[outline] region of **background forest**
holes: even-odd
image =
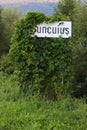
[[[4,8],[0,7],[0,130],[35,130],[71,130],[86,130],[87,126],[87,121],[86,123],[87,115],[87,16],[87,3],[83,4],[79,1],[73,0],[61,0],[54,9],[54,15],[48,16],[40,12],[28,12],[24,17],[22,14],[17,8],[12,9],[10,8],[2,9]],[[59,38],[58,39],[54,38],[46,38],[42,39],[35,37],[30,36],[34,33],[30,30],[34,30],[36,26],[44,21],[47,22],[60,21],[63,20],[72,20],[72,38],[67,39]]]

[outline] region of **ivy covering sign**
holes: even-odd
[[[17,22],[15,26],[15,31],[12,38],[11,42],[13,43],[10,49],[9,54],[9,58],[11,63],[14,67],[14,72],[17,77],[17,79],[19,82],[21,91],[25,92],[25,94],[29,94],[40,93],[40,95],[46,96],[50,98],[52,98],[51,97],[55,99],[58,95],[58,93],[63,91],[69,92],[71,81],[71,72],[72,56],[71,39],[67,37],[71,36],[70,28],[71,22],[59,22],[55,23],[55,21],[63,21],[60,19],[66,19],[65,17],[59,16],[54,16],[50,17],[46,16],[42,13],[38,12],[28,12],[26,16],[18,21]],[[60,38],[49,38],[45,36],[47,36],[51,37],[55,36]],[[61,35],[68,38],[64,38],[58,37]],[[51,23],[49,24],[43,24],[45,23]],[[37,31],[36,34],[35,33],[37,27]],[[45,37],[43,38],[39,37],[41,36]],[[38,36],[35,36],[33,35],[37,35]],[[34,36],[33,38],[32,35]]]
[[[37,37],[53,37],[58,38],[56,37],[68,38],[72,36],[72,22],[70,21],[60,21],[58,22],[49,23],[49,24],[44,23],[37,25],[36,31],[35,34]]]

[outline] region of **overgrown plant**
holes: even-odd
[[[35,36],[33,36],[37,25],[40,23],[45,22],[50,22],[62,20],[65,20],[65,17],[61,15],[59,16],[48,17],[43,14],[39,12],[28,12],[26,16],[18,21],[16,24],[15,28],[15,32],[12,38],[12,44],[10,49],[9,56],[10,60],[13,65],[15,69],[14,73],[17,75],[20,83],[20,90],[26,92],[24,93],[29,94],[30,91],[33,95],[36,92],[40,92],[40,95],[43,96],[50,98],[55,98],[60,95],[61,95],[67,91],[68,90],[69,91],[71,76],[71,68],[70,70],[71,64],[71,50],[70,39],[56,38],[39,38]]]

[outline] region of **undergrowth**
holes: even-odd
[[[79,99],[68,97],[64,99],[59,99],[56,101],[41,99],[37,96],[39,95],[29,96],[25,97],[19,93],[19,85],[18,83],[13,76],[8,77],[3,75],[3,73],[0,73],[0,130],[87,130],[87,104],[85,103],[85,99]]]

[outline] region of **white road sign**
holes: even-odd
[[[72,22],[70,21],[58,21],[60,22],[47,23],[49,24],[44,23],[37,25],[36,31],[35,34],[37,37],[52,37],[56,38],[60,37],[65,38],[70,38],[72,35]]]

